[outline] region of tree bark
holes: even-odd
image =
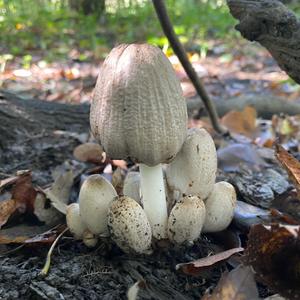
[[[291,11],[278,0],[263,0],[259,1],[249,0],[226,0],[233,17],[239,20],[239,24],[235,27],[241,33],[243,37],[251,41],[256,41],[258,42],[267,49],[277,62],[281,69],[282,69],[293,79],[298,83],[300,83],[300,22],[292,11]]]
[[[5,91],[0,91],[0,151],[7,151],[11,145],[21,144],[35,135],[53,136],[57,130],[75,134],[89,134],[89,104],[74,105],[43,101],[35,99],[22,98],[21,96]],[[222,116],[232,109],[241,110],[248,105],[253,106],[257,111],[259,117],[270,118],[274,114],[283,112],[291,115],[300,114],[300,105],[292,102],[288,102],[279,97],[271,96],[242,96],[220,101],[214,101],[218,112]],[[199,97],[196,97],[187,99],[188,114],[191,116],[200,109],[203,105]]]

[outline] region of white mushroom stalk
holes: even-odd
[[[158,239],[165,238],[165,233],[167,226],[167,222],[168,218],[166,196],[163,175],[162,165],[160,164],[153,167],[150,167],[140,163],[139,167],[141,176],[141,181],[142,201],[144,210],[152,226],[152,230],[156,233]]]

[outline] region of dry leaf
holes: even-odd
[[[232,111],[228,112],[225,116],[222,117],[221,122],[223,125],[227,127],[230,132],[244,135],[252,139],[255,137],[256,133],[256,120],[257,114],[256,109],[250,106],[246,106],[243,111],[239,112],[240,111]]]
[[[65,173],[58,176],[52,186],[44,191],[45,195],[51,200],[51,204],[60,212],[64,214],[66,214],[66,210],[69,199],[71,188],[73,184],[74,178],[73,171],[69,171]]]
[[[17,208],[16,202],[14,199],[11,199],[7,200],[0,202],[0,230],[2,225],[3,226],[7,221],[11,215],[15,212]]]
[[[26,211],[33,212],[34,208],[34,203],[37,193],[37,192],[32,185],[32,178],[31,173],[28,173],[21,176],[19,176],[12,190],[12,199],[14,199],[17,203],[18,201],[18,207],[20,209],[22,205],[23,207],[24,212]]]
[[[10,244],[14,243],[21,244],[52,243],[60,232],[62,231],[62,226],[54,228],[49,230],[49,226],[31,226],[23,224],[9,228],[0,230],[0,244]]]
[[[26,172],[19,176],[10,178],[4,182],[3,187],[8,185],[14,183],[12,190],[12,194],[11,199],[2,201],[0,203],[0,228],[4,225],[13,214],[17,211],[20,213],[33,212],[34,203],[37,192],[32,185],[32,180],[30,172]]]
[[[264,282],[270,288],[276,292],[289,299],[300,299],[300,226],[284,225],[277,224],[270,226],[265,226],[260,224],[252,227],[249,234],[248,244],[245,253],[245,262],[253,267],[256,273],[258,279]]]
[[[85,143],[80,145],[75,148],[73,154],[74,156],[78,161],[87,162],[98,164],[102,163],[104,159],[104,153],[103,149],[99,144],[93,143]]]
[[[300,200],[300,162],[285,150],[281,145],[275,143],[275,147],[276,151],[275,155],[278,160],[282,165],[288,173],[289,177],[293,182],[297,191],[298,197]]]
[[[0,193],[2,189],[16,182],[18,178],[18,176],[12,176],[14,177],[5,178],[7,179],[0,180]]]
[[[39,219],[39,221],[43,222],[47,225],[52,226],[54,226],[60,223],[62,219],[63,215],[59,210],[50,205],[50,200],[46,199],[46,196],[42,193],[38,193],[36,198],[35,201],[34,208],[34,212],[35,216]]]
[[[204,271],[213,266],[217,263],[222,262],[230,257],[234,254],[235,254],[244,250],[244,249],[240,247],[238,248],[234,248],[223,252],[194,261],[186,263],[177,264],[175,269],[179,270],[178,269],[184,272],[185,274],[197,276],[201,274]]]
[[[254,278],[254,275],[250,267],[245,266],[241,265],[235,269],[228,273],[222,276],[217,286],[211,295],[204,295],[203,300],[256,300],[260,299],[258,293],[258,292]]]
[[[145,288],[146,285],[144,281],[142,280],[140,280],[136,282],[128,289],[127,294],[127,299],[130,300],[135,300],[139,298],[138,295],[138,293],[141,288]]]

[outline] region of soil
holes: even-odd
[[[23,248],[17,252],[2,257],[0,265],[0,299],[107,299],[127,299],[126,292],[137,281],[143,282],[139,292],[139,299],[200,299],[207,289],[213,288],[218,281],[222,272],[227,268],[224,264],[214,268],[200,277],[192,277],[175,270],[176,264],[206,256],[214,250],[208,240],[204,237],[193,245],[178,249],[160,250],[149,256],[137,256],[124,254],[116,247],[104,241],[96,250],[87,249],[81,242],[65,237],[60,242],[53,254],[49,275],[43,278],[38,274],[43,266],[48,248]]]

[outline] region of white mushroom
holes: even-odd
[[[203,232],[216,232],[221,231],[227,228],[231,222],[233,218],[234,213],[234,209],[236,205],[236,193],[234,187],[229,183],[223,181],[215,184],[212,192],[209,196],[205,202],[206,210],[206,216],[203,228]]]
[[[168,221],[168,235],[170,240],[178,244],[181,244],[185,242],[193,241],[199,237],[202,229],[205,218],[205,206],[203,201],[197,196],[186,196],[177,202],[171,211]]]
[[[133,199],[139,203],[140,204],[141,204],[140,187],[140,174],[141,173],[132,171],[128,173],[125,178],[123,188],[123,195],[127,196]]]
[[[213,139],[205,129],[192,128],[188,130],[187,137],[180,151],[175,158],[166,168],[166,174],[168,186],[171,190],[179,192],[179,197],[183,195],[196,195],[203,199],[207,198],[207,197],[212,190],[216,179],[217,163],[217,157],[216,150]]]
[[[127,45],[123,44],[113,49],[103,64],[97,82],[91,107],[90,120],[92,131],[95,137],[103,147],[108,156],[113,159],[123,159],[128,157],[140,164],[141,182],[141,188],[144,208],[152,228],[153,236],[158,239],[167,238],[167,208],[161,163],[168,163],[174,158],[184,142],[187,129],[187,111],[180,84],[169,61],[159,48],[145,44],[135,44]]]
[[[88,230],[87,229],[84,233],[83,238],[83,242],[87,247],[92,248],[96,246],[98,242],[98,238],[91,232]]]
[[[134,200],[128,197],[124,196],[116,200],[112,203],[108,213],[108,224],[110,232],[112,238],[119,247],[125,252],[148,253],[151,246],[151,241],[152,237],[151,228],[150,224],[144,211],[140,205]]]
[[[66,222],[68,227],[70,231],[73,235],[75,239],[79,239],[79,240],[83,238],[83,235],[87,228],[86,226],[82,221],[80,215],[79,204],[77,203],[73,203],[67,206],[66,217]]]
[[[79,240],[83,240],[84,244],[88,247],[94,247],[97,243],[98,239],[88,230],[86,226],[82,221],[80,214],[79,204],[77,203],[73,203],[67,206],[66,216],[66,219],[67,225],[70,231],[73,235],[75,239]]]
[[[84,182],[80,190],[79,199],[80,214],[83,222],[92,233],[98,235],[108,235],[107,220],[107,215],[108,209],[111,203],[116,196],[117,198],[117,193],[111,183],[103,177],[97,174],[88,177]]]

